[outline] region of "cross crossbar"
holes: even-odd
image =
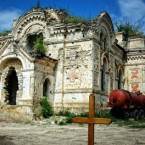
[[[83,118],[79,117],[81,118],[75,118],[74,117],[73,122],[83,123],[96,124],[110,124],[111,123],[111,119],[105,118],[85,118],[81,117]]]

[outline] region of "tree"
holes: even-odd
[[[143,34],[142,29],[141,31],[141,26],[138,24],[132,22],[127,19],[126,19],[122,21],[119,21],[115,22],[116,30],[118,32],[123,32],[125,37],[125,40],[128,40],[129,37],[134,36],[142,36]]]
[[[34,53],[38,56],[42,57],[45,56],[46,50],[46,48],[43,43],[43,38],[44,37],[40,36],[36,38],[36,41],[34,41],[34,46],[33,47]]]

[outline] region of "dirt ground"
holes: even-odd
[[[85,124],[82,125],[78,124],[59,125],[51,124],[46,123],[48,122],[40,121],[35,122],[31,123],[23,124],[0,122],[0,145],[87,145],[87,136],[88,126]],[[95,125],[95,145],[141,145],[145,144],[145,129],[131,129],[124,127],[119,127],[113,124],[109,125]]]

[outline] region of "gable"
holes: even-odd
[[[108,13],[106,12],[102,12],[104,13],[101,13],[99,17],[103,27],[103,25],[104,25],[108,31],[110,35],[115,35],[114,28],[112,21]]]

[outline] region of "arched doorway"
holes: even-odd
[[[14,67],[10,67],[9,70],[9,71],[6,78],[5,83],[6,88],[5,88],[7,92],[6,100],[4,101],[8,102],[9,105],[16,105],[16,96],[18,89],[18,79],[17,74]]]

